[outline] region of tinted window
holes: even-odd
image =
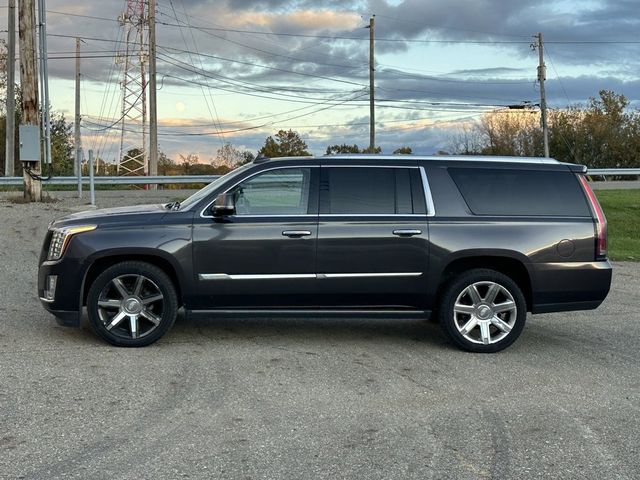
[[[236,208],[236,215],[291,215],[308,214],[308,209],[310,178],[310,168],[289,168],[272,170],[256,175],[238,185],[231,190]]]
[[[221,185],[239,175],[252,166],[251,164],[246,164],[218,178],[211,183],[187,198],[181,202],[180,209],[186,210],[208,196]]]
[[[411,189],[410,169],[403,168],[332,167],[322,168],[323,176],[322,189],[322,213],[341,214],[409,214],[413,212]]]
[[[590,216],[590,211],[575,175],[569,172],[476,168],[472,169],[458,168],[450,168],[449,172],[473,214],[486,215],[511,215]]]

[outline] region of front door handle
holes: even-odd
[[[282,232],[282,235],[285,236],[292,238],[297,238],[311,235],[312,233],[311,231],[305,230],[286,230]]]
[[[411,236],[418,235],[422,234],[422,231],[418,229],[395,229],[397,230],[393,230],[393,234],[397,236]]]

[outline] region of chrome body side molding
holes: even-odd
[[[394,272],[384,273],[374,272],[370,273],[364,272],[362,273],[328,273],[306,274],[237,274],[215,273],[209,273],[199,274],[199,279],[204,281],[221,280],[272,280],[295,279],[320,279],[343,278],[372,278],[395,277],[417,277],[422,275],[422,272]]]
[[[293,279],[315,279],[317,274],[235,274],[215,273],[205,274],[199,274],[199,279],[202,280],[270,280]]]

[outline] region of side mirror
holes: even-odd
[[[222,217],[232,215],[234,215],[236,212],[235,206],[233,200],[233,196],[229,194],[222,194],[216,198],[211,208],[212,215],[215,217]]]

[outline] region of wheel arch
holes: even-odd
[[[532,305],[532,278],[524,260],[516,255],[499,252],[484,253],[474,252],[467,252],[467,253],[451,259],[443,268],[441,273],[437,291],[436,298],[440,298],[442,291],[449,281],[458,275],[468,270],[478,268],[484,268],[494,270],[504,274],[513,279],[521,289],[526,301],[527,311],[531,311]]]
[[[143,262],[148,263],[157,267],[164,271],[169,277],[175,286],[178,299],[178,306],[183,305],[182,285],[178,271],[171,261],[156,253],[146,252],[140,253],[115,253],[109,254],[93,259],[87,270],[82,283],[80,303],[81,307],[85,306],[90,286],[100,273],[112,266],[119,263],[128,261]]]

